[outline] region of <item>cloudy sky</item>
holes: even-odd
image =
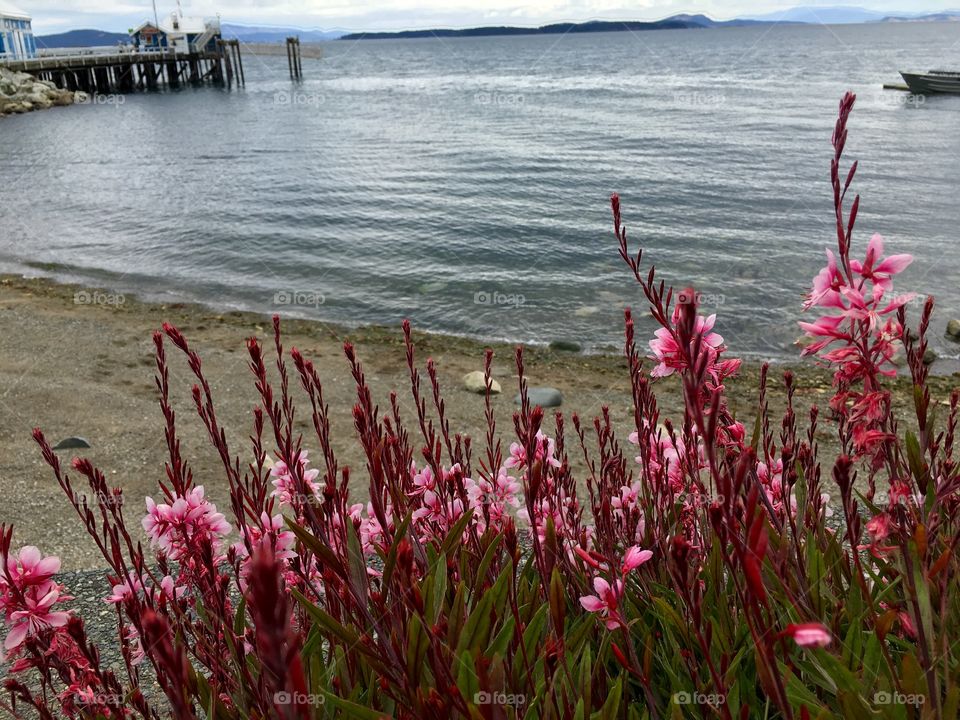
[[[960,0],[881,0],[827,1],[783,0],[538,0],[521,4],[514,0],[181,0],[187,15],[214,15],[220,12],[226,22],[261,25],[288,25],[325,29],[382,30],[439,27],[460,27],[489,24],[535,25],[556,21],[598,19],[657,19],[681,12],[702,12],[718,19],[775,11],[799,5],[855,5],[884,12],[929,10],[933,12],[960,6]],[[33,15],[35,31],[40,34],[78,28],[93,28],[112,31],[125,31],[153,14],[151,0],[12,0],[15,4]],[[157,0],[158,13],[167,14],[175,5],[176,0]]]

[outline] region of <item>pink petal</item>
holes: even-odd
[[[597,596],[584,596],[579,599],[581,604],[588,612],[598,612],[605,607],[603,602]]]
[[[29,569],[34,567],[42,560],[42,554],[38,548],[34,546],[24,546],[19,552],[18,558],[24,569]]]
[[[21,645],[27,634],[28,624],[26,623],[20,623],[12,628],[5,639],[4,646],[5,649],[10,650],[17,648]]]
[[[53,612],[48,614],[43,618],[51,627],[61,627],[67,623],[71,614],[67,612]]]
[[[800,647],[823,647],[831,643],[832,637],[828,629],[823,625],[819,623],[804,623],[806,624],[792,625],[788,626],[787,632]]]
[[[44,575],[53,575],[60,571],[61,561],[59,557],[55,556],[50,556],[40,561],[36,568],[37,573]]]
[[[867,251],[867,264],[870,266],[874,265],[883,255],[884,249],[884,242],[883,238],[879,233],[875,233],[871,238],[868,244]]]
[[[901,272],[913,262],[913,256],[909,254],[897,254],[884,259],[874,270],[875,273],[884,273],[892,275]]]
[[[593,582],[593,586],[599,597],[604,598],[610,591],[610,585],[603,577],[596,577]]]

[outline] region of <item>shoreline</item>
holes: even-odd
[[[110,295],[108,291],[76,284],[59,284],[49,279],[0,275],[0,330],[8,340],[0,348],[0,381],[5,389],[0,404],[0,522],[16,524],[15,543],[36,545],[63,558],[65,572],[101,568],[99,555],[41,458],[30,432],[40,426],[52,444],[74,435],[88,439],[91,449],[59,452],[64,464],[79,453],[101,467],[110,483],[123,487],[129,526],[138,528],[145,495],[157,495],[166,454],[154,380],[155,369],[152,334],[166,320],[179,327],[201,357],[232,452],[245,464],[250,458],[251,410],[258,401],[246,360],[245,340],[253,335],[266,343],[268,362],[273,362],[270,316],[251,312],[221,312],[193,303],[149,303],[127,295],[122,303],[77,304],[79,293]],[[351,489],[357,501],[366,501],[365,463],[353,430],[352,411],[356,390],[341,348],[346,339],[355,344],[376,404],[388,408],[390,391],[397,391],[401,412],[415,448],[420,445],[400,328],[372,327],[347,328],[311,320],[282,319],[285,349],[296,347],[317,366],[329,405],[334,447],[341,465],[351,466]],[[524,350],[525,370],[530,386],[551,386],[562,392],[572,470],[581,479],[585,470],[569,418],[576,411],[587,423],[607,404],[619,436],[624,440],[632,427],[632,402],[625,360],[619,355],[588,355],[532,345]],[[413,331],[421,374],[428,356],[435,360],[452,431],[472,436],[476,459],[484,443],[484,397],[465,390],[463,375],[483,368],[484,347],[494,349],[493,375],[504,390],[492,400],[499,434],[508,448],[512,436],[517,382],[513,346]],[[173,398],[186,457],[190,459],[196,479],[222,511],[227,510],[226,483],[218,458],[207,442],[189,395],[193,382],[181,353],[166,342]],[[771,368],[769,394],[774,418],[783,405],[779,370],[790,368],[796,376],[798,414],[805,414],[812,403],[825,407],[830,396],[831,373],[798,359],[797,363]],[[728,383],[728,401],[734,414],[750,428],[755,417],[760,363],[745,363],[740,376]],[[655,385],[663,417],[675,418],[683,404],[675,380],[667,379]],[[296,385],[297,427],[317,464],[317,443],[306,410],[306,400]],[[898,378],[892,385],[897,413],[902,415],[913,401],[909,379]],[[931,377],[933,401],[943,402],[960,382],[957,376]],[[824,418],[817,436],[826,457],[831,457],[832,427]],[[545,431],[553,433],[552,411],[548,411]]]

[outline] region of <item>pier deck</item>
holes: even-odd
[[[215,49],[205,49],[188,52],[169,50],[137,52],[99,51],[83,51],[48,54],[28,59],[0,61],[0,66],[10,70],[28,73],[42,80],[50,80],[65,89],[97,94],[126,93],[142,90],[156,90],[162,87],[177,88],[183,85],[210,83],[227,87],[244,84],[245,80],[239,42],[235,40],[218,40]]]

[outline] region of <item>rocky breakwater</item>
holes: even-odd
[[[56,106],[65,106],[87,101],[88,97],[85,93],[66,90],[59,88],[52,82],[39,80],[31,75],[0,68],[0,116],[50,108]]]

